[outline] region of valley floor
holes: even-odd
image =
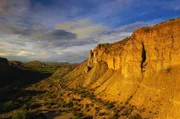
[[[15,103],[19,104],[19,106],[13,108],[9,107],[11,111],[7,111],[0,114],[0,118],[10,118],[22,110],[27,113],[26,114],[26,118],[32,119],[40,119],[38,118],[45,119],[80,119],[116,119],[120,118],[141,119],[140,113],[144,113],[143,112],[145,109],[138,110],[135,106],[128,104],[128,102],[124,103],[112,102],[102,100],[96,97],[93,93],[93,91],[80,87],[77,89],[71,89],[67,87],[63,84],[63,80],[57,79],[56,80],[54,76],[47,78],[37,83],[11,94],[12,95],[16,94],[16,99],[13,99],[12,105],[16,105]]]

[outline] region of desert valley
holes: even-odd
[[[108,43],[98,44],[94,49],[89,51],[89,58],[81,63],[70,63],[64,62],[60,63],[54,62],[44,62],[38,61],[24,62],[8,60],[5,58],[0,58],[0,118],[5,119],[53,119],[51,118],[58,119],[180,119],[180,59],[180,18],[173,19],[151,26],[147,26],[134,30],[131,36],[119,41],[112,43]]]

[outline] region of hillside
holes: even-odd
[[[3,119],[9,119],[13,118],[17,119],[21,119],[26,117],[28,119],[34,119],[38,118],[45,119],[50,117],[46,117],[42,112],[37,109],[42,107],[44,106],[40,105],[39,106],[38,100],[42,100],[42,95],[45,99],[44,100],[48,98],[50,99],[51,94],[53,95],[55,94],[49,91],[49,90],[53,90],[57,88],[54,85],[52,89],[50,82],[56,81],[57,78],[66,74],[72,70],[77,64],[48,62],[49,63],[43,63],[39,61],[33,61],[25,63],[18,61],[8,61],[8,60],[4,58],[0,58],[0,90],[0,118]],[[46,105],[48,101],[46,101],[42,104]],[[53,110],[47,109],[50,111],[58,110],[56,109],[51,109]],[[52,79],[53,77],[53,81],[49,81]],[[46,86],[48,88],[47,92]],[[55,75],[58,73],[58,76]],[[23,118],[22,116],[23,113]]]
[[[127,102],[134,105],[138,108],[143,108],[147,109],[141,114],[144,118],[160,118],[165,119],[171,118],[175,119],[180,118],[179,112],[180,108],[179,104],[180,100],[179,92],[180,90],[179,86],[180,82],[180,18],[174,20],[170,20],[150,27],[145,27],[135,30],[130,37],[118,42],[111,44],[100,44],[93,50],[91,50],[88,60],[84,62],[66,76],[68,84],[71,87],[76,88],[80,86],[94,90],[95,95],[99,98],[105,100],[116,101],[119,103],[123,102]]]
[[[110,44],[109,43],[97,45],[94,49],[90,51],[88,59],[79,64],[60,63],[50,62],[43,63],[39,61],[35,61],[24,63],[17,61],[8,61],[4,58],[0,58],[0,71],[1,75],[0,96],[0,118],[10,119],[20,115],[27,119],[110,119],[180,119],[180,102],[179,89],[180,81],[180,18],[174,20],[170,20],[150,27],[145,27],[135,30],[129,38]]]

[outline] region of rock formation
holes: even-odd
[[[156,72],[160,70],[165,69],[174,65],[179,65],[180,63],[180,42],[179,37],[180,39],[180,32],[179,34],[180,28],[179,29],[180,19],[176,20],[170,21],[157,25],[150,27],[146,27],[136,30],[131,37],[119,42],[110,45],[106,44],[99,44],[94,50],[90,52],[91,55],[88,60],[88,65],[91,66],[96,63],[100,61],[104,61],[107,63],[108,67],[113,69],[114,70],[122,69],[122,73],[120,73],[126,77],[130,76],[130,74],[137,74],[137,76],[141,76],[143,71],[147,75]]]
[[[180,18],[174,20],[170,20],[166,22],[156,25],[149,27],[145,27],[135,30],[130,37],[118,42],[111,44],[100,44],[95,48],[90,53],[88,60],[84,62],[68,75],[67,77],[72,80],[71,86],[76,86],[81,85],[85,87],[92,88],[97,96],[103,99],[108,100],[120,102],[124,102],[128,101],[133,104],[140,107],[143,106],[148,110],[152,111],[153,110],[152,114],[144,113],[145,117],[152,118],[171,118],[175,119],[180,118],[180,94],[179,96],[180,88]]]

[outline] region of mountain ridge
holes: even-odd
[[[104,100],[108,100],[122,102],[129,102],[140,107],[143,106],[147,108],[147,110],[152,110],[159,114],[154,114],[144,113],[145,116],[152,118],[180,118],[178,112],[180,109],[175,102],[179,102],[180,98],[178,95],[178,91],[180,91],[180,88],[178,88],[178,84],[180,84],[180,30],[180,18],[174,20],[170,20],[150,27],[145,27],[135,30],[132,35],[124,40],[115,43],[109,44],[100,44],[92,50],[90,52],[89,58],[81,64],[65,77],[69,79],[68,81],[70,87],[75,87],[82,86],[88,88],[93,89],[96,95]],[[170,102],[171,106],[168,104]]]

